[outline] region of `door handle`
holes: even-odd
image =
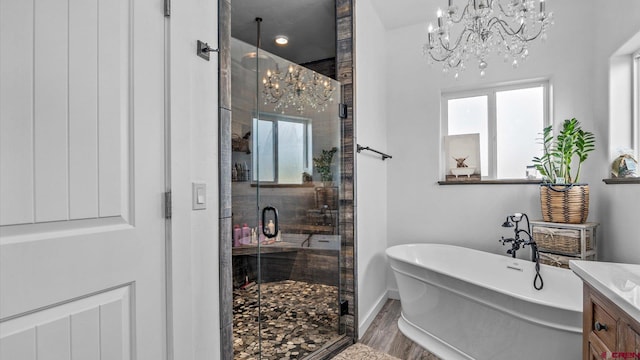
[[[262,213],[262,231],[265,236],[270,239],[276,237],[279,231],[278,211],[276,207],[271,206],[267,206],[263,208]],[[267,211],[272,211],[274,214],[274,230],[272,234],[270,231],[267,231],[266,216]]]

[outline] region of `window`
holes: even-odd
[[[310,167],[311,161],[311,127],[308,119],[295,118],[264,114],[258,119],[253,118],[253,128],[254,140],[252,154],[252,165],[253,181],[268,182],[280,184],[301,184],[303,172],[311,173]]]
[[[634,110],[633,119],[634,148],[636,152],[636,159],[640,158],[640,50],[633,54],[633,106]]]
[[[481,172],[484,179],[521,179],[526,177],[526,167],[530,165],[533,157],[541,155],[542,150],[537,140],[542,130],[548,123],[548,82],[531,82],[524,84],[492,87],[475,90],[443,93],[442,100],[442,135],[454,135],[474,133],[480,133]]]

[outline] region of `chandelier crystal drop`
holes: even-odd
[[[267,70],[266,75],[263,79],[263,89],[262,91],[265,105],[271,104],[274,105],[274,110],[284,113],[287,109],[292,108],[300,113],[304,112],[307,107],[319,111],[325,111],[327,105],[333,101],[332,96],[335,90],[329,79],[322,76],[315,72],[300,66],[290,65],[285,75],[281,72],[277,64],[274,70]]]
[[[442,63],[444,73],[453,72],[454,78],[458,78],[460,72],[464,71],[471,59],[477,60],[480,75],[484,77],[487,66],[487,59],[490,53],[494,51],[501,56],[515,68],[529,55],[528,43],[538,38],[546,39],[546,31],[553,23],[553,16],[552,12],[546,12],[544,0],[464,0],[464,6],[459,7],[454,4],[454,0],[448,0],[448,6],[446,10],[437,9],[437,27],[429,24],[427,42],[422,49],[430,64],[437,62]]]

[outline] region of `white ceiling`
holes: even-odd
[[[231,18],[232,36],[245,42],[255,45],[257,36],[255,18],[260,16],[263,20],[261,24],[262,41],[261,48],[272,53],[298,64],[335,57],[336,49],[335,10],[335,0],[232,0]],[[277,46],[274,42],[275,35],[286,35],[289,39],[289,45],[285,47]]]
[[[376,10],[380,19],[387,30],[394,29],[418,23],[423,23],[434,22],[436,19],[436,11],[438,7],[444,8],[448,5],[447,0],[370,0],[373,6]],[[454,3],[458,2],[462,2],[462,0],[455,0]]]

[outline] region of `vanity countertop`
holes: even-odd
[[[571,269],[582,279],[591,286],[606,296],[620,308],[634,318],[640,320],[640,265],[604,262],[576,260],[572,260],[569,264]]]

